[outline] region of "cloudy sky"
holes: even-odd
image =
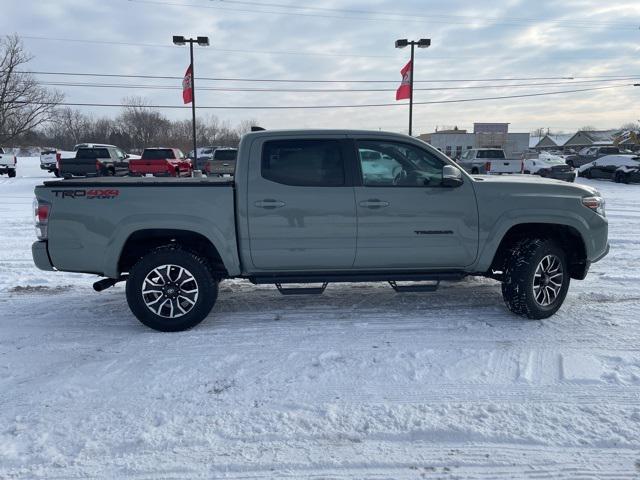
[[[0,34],[18,33],[34,57],[28,66],[32,71],[180,77],[188,65],[188,48],[171,45],[171,35],[209,35],[212,46],[196,49],[196,77],[232,79],[330,80],[334,83],[253,82],[233,80],[198,80],[197,106],[218,107],[199,111],[234,123],[251,117],[267,128],[313,127],[360,128],[406,131],[408,110],[404,102],[395,102],[395,91],[410,51],[394,49],[396,38],[431,38],[432,47],[416,51],[416,103],[520,95],[617,86],[612,88],[554,95],[466,102],[415,105],[413,133],[423,133],[448,124],[470,129],[474,121],[511,122],[511,131],[528,131],[541,127],[567,132],[585,125],[607,128],[640,119],[640,88],[628,85],[640,82],[640,1],[624,0],[613,2],[581,0],[509,0],[481,1],[373,0],[298,2],[291,0],[3,0]],[[37,75],[42,82],[86,84],[82,86],[58,85],[68,103],[121,103],[125,96],[138,95],[155,105],[181,105],[180,79]],[[232,110],[219,107],[359,105],[393,103],[387,107],[273,110],[255,109]],[[116,116],[118,107],[82,108],[96,116]],[[163,109],[169,118],[190,118],[189,109]],[[263,91],[225,91],[231,89],[257,89]]]

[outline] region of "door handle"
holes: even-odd
[[[363,201],[359,202],[359,206],[367,208],[372,209],[377,209],[389,206],[391,204],[388,202],[377,199],[370,199]]]
[[[259,208],[270,209],[274,209],[279,208],[285,206],[285,202],[280,201],[273,199],[265,199],[263,200],[254,202],[254,205]]]

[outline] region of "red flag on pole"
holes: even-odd
[[[183,100],[184,104],[191,103],[193,99],[193,93],[192,70],[192,65],[190,65],[186,71],[182,82],[183,94]]]
[[[400,72],[402,76],[402,80],[400,85],[396,93],[396,100],[406,99],[410,98],[411,92],[411,85],[412,67],[412,63],[410,60],[402,69]]]

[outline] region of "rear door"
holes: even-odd
[[[461,186],[453,188],[442,186],[442,169],[446,162],[425,148],[400,141],[362,138],[355,140],[361,172],[360,184],[355,187],[358,218],[358,235],[355,268],[380,270],[395,269],[460,268],[471,264],[476,259],[478,244],[478,211],[473,187],[467,178]],[[380,160],[369,160],[375,156],[368,152],[377,152]]]
[[[354,262],[356,246],[356,212],[352,171],[353,153],[344,135],[311,135],[294,139],[290,137],[267,137],[258,139],[253,143],[249,165],[247,214],[251,257],[254,268],[260,270],[294,271],[299,270],[335,270],[352,268]]]

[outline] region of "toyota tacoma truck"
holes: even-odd
[[[149,174],[157,176],[174,176],[176,177],[192,175],[192,165],[191,160],[185,158],[181,150],[174,148],[169,148],[156,147],[152,148],[145,148],[140,159],[134,160],[130,160],[128,164],[130,175],[137,176],[145,175]]]
[[[10,177],[15,177],[16,173],[17,159],[15,155],[5,153],[4,149],[0,146],[0,174],[6,174]]]
[[[470,176],[445,155],[420,140],[400,134],[347,130],[254,131],[241,138],[234,177],[155,178],[96,178],[51,180],[35,188],[34,212],[38,239],[32,246],[33,260],[39,269],[89,273],[104,277],[93,285],[99,291],[126,280],[126,298],[132,312],[143,324],[160,331],[179,331],[195,326],[209,314],[217,299],[219,281],[229,278],[244,278],[256,284],[275,284],[282,294],[320,294],[329,282],[363,282],[388,281],[397,292],[433,291],[442,280],[458,280],[474,274],[502,281],[503,299],[512,313],[539,320],[553,315],[563,304],[571,279],[584,279],[591,264],[608,254],[608,226],[602,196],[591,187],[548,179],[532,179],[526,176]]]

